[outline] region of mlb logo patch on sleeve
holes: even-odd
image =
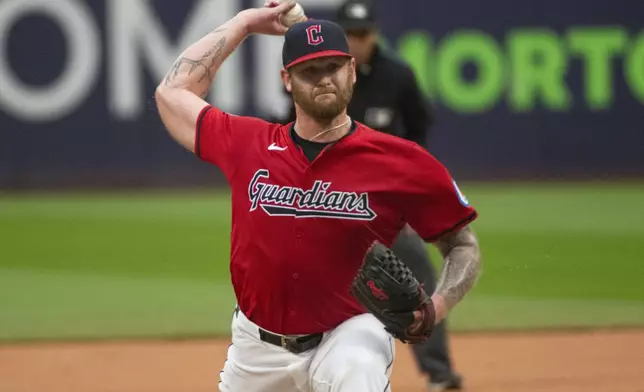
[[[454,180],[452,180],[453,185],[456,192],[459,200],[462,205],[466,207],[469,207],[469,202],[468,200],[460,190],[458,186]]]

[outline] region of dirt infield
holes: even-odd
[[[224,362],[228,341],[174,341],[170,342],[133,342],[9,345],[0,347],[0,392],[217,392],[218,371]],[[571,392],[582,391],[605,392],[644,392],[644,331],[524,334],[454,335],[451,342],[457,367],[466,377],[466,390],[474,392]],[[392,383],[394,392],[423,392],[423,380],[417,372],[408,348],[399,344]]]

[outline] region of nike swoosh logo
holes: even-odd
[[[272,143],[268,148],[268,150],[273,151],[283,151],[287,149],[287,147],[282,147],[278,146],[274,143]]]

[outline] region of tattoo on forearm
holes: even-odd
[[[480,258],[480,253],[476,237],[470,227],[466,226],[458,232],[441,239],[435,244],[443,256],[444,266],[435,292],[445,298],[445,302],[448,309],[452,309],[456,304],[462,300],[466,293],[472,289],[478,277],[481,263]]]
[[[197,82],[200,83],[208,79],[208,86],[212,83],[217,60],[221,57],[226,41],[226,37],[224,36],[204,54],[199,60],[192,59],[182,56],[178,59],[175,62],[166,76],[165,83],[167,85],[171,84],[180,74],[185,74],[190,75],[199,70],[201,75]],[[218,29],[214,31],[216,32],[222,31],[226,29]],[[189,65],[186,67],[182,67],[185,65]]]

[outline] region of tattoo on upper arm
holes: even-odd
[[[444,266],[437,286],[436,293],[444,297],[448,309],[452,308],[457,304],[474,285],[478,277],[481,263],[478,242],[470,226],[466,226],[460,230],[443,237],[436,242],[436,246],[443,256]]]
[[[165,83],[167,85],[171,84],[180,74],[185,73],[190,75],[199,70],[202,73],[197,82],[201,83],[205,80],[208,80],[208,87],[212,83],[217,60],[221,57],[226,41],[226,37],[224,36],[215,43],[208,51],[203,54],[201,58],[197,60],[188,58],[183,56],[177,59],[166,76]],[[216,32],[222,31],[226,29],[218,29],[214,31]],[[183,67],[184,65],[188,65],[188,67]]]
[[[470,226],[468,225],[454,232],[449,233],[443,236],[436,241],[435,245],[443,256],[456,246],[462,243],[471,242],[474,234]]]

